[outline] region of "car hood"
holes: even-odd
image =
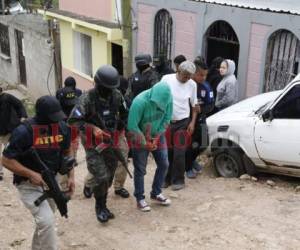
[[[235,116],[241,117],[242,116],[248,116],[252,114],[253,115],[259,108],[268,103],[271,103],[284,91],[280,90],[279,91],[275,91],[262,94],[251,97],[237,103],[213,115],[208,118],[208,120],[213,120],[221,118],[221,119],[226,117],[230,115],[232,119]]]

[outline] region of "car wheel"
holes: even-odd
[[[232,149],[229,149],[225,150],[219,150],[214,154],[213,159],[213,163],[216,173],[220,176],[227,178],[236,178],[245,173],[244,164],[243,166],[242,152],[241,154],[238,150]]]

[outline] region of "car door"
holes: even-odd
[[[271,119],[264,122],[263,119],[258,120],[255,127],[255,142],[260,158],[268,164],[266,165],[291,166],[300,167],[300,85],[299,83],[291,87],[286,93],[271,109]]]

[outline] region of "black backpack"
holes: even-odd
[[[12,132],[14,128],[16,128],[20,123],[20,119],[13,105],[10,104],[8,98],[9,100],[9,95],[3,93],[0,98],[0,135],[5,135]]]

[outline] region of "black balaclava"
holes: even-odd
[[[99,86],[98,91],[101,97],[107,99],[112,95],[112,90],[113,89],[109,88],[103,86]]]
[[[136,63],[136,68],[141,72],[142,72],[148,68],[151,66],[148,64],[143,65],[137,64]]]

